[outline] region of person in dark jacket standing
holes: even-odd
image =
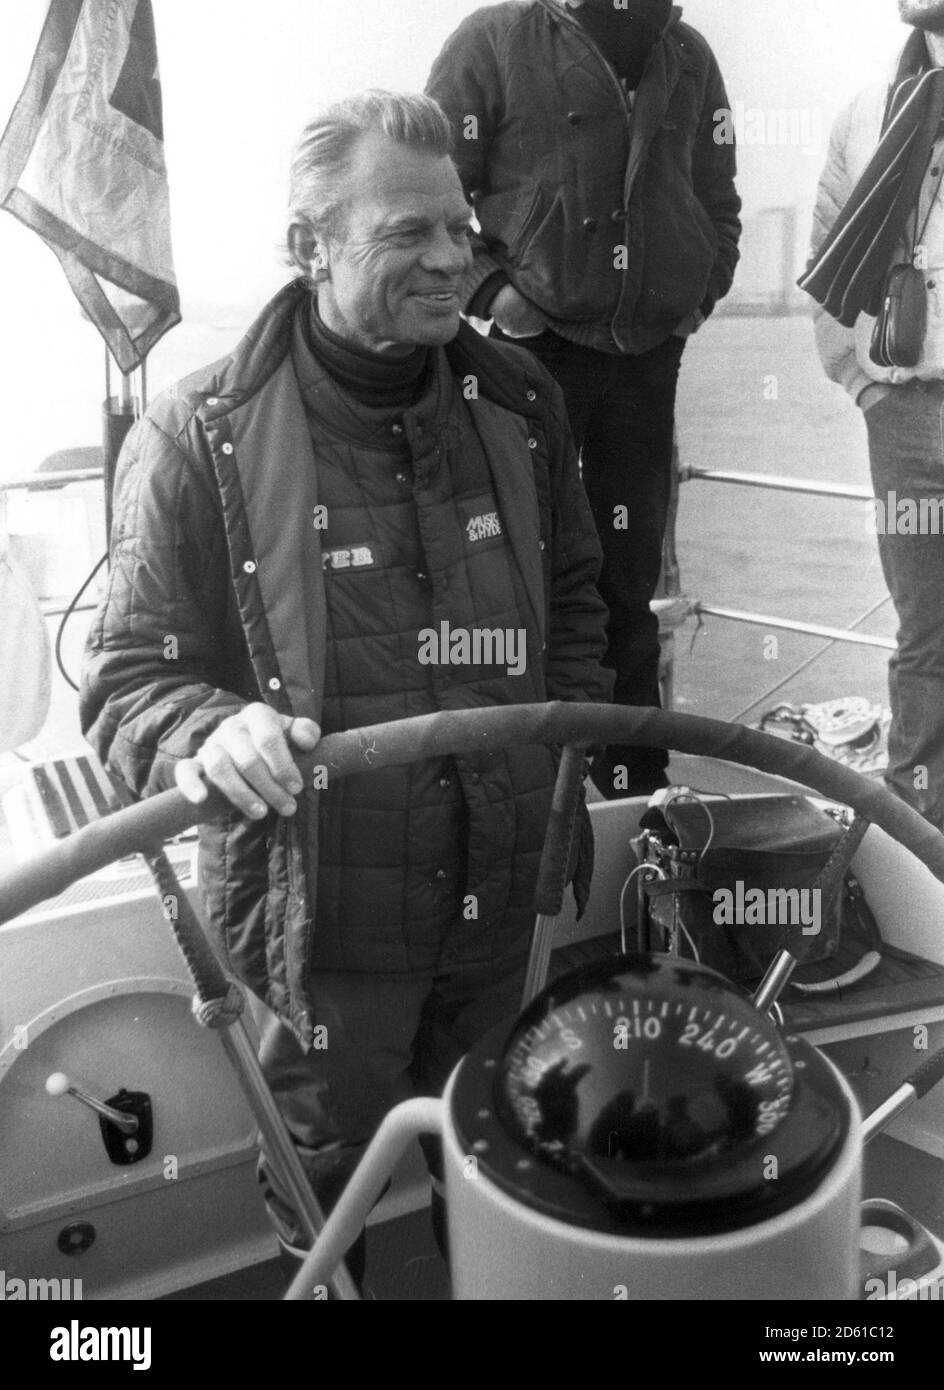
[[[301,274],[264,311],[232,355],[159,397],[129,437],[118,468],[109,588],[91,633],[81,699],[82,727],[104,762],[140,796],[177,784],[196,803],[212,782],[233,802],[231,818],[201,830],[201,877],[210,927],[223,958],[257,998],[263,1067],[319,1198],[330,1207],[387,1109],[410,1092],[436,1094],[466,1049],[492,1024],[518,1010],[533,921],[532,901],[556,766],[550,750],[531,747],[423,762],[303,787],[291,751],[313,749],[321,734],[438,711],[553,700],[606,701],[605,609],[594,586],[601,558],[556,383],[521,349],[493,344],[460,321],[459,285],[470,266],[470,212],[450,156],[451,132],[443,112],[427,97],[370,92],[332,108],[306,127],[294,161],[288,249]],[[262,1156],[267,1200],[285,1249],[304,1244],[296,1217]],[[487,653],[470,642],[434,649],[445,624],[452,635],[493,634]]]
[[[671,480],[676,384],[686,337],[700,326],[732,284],[740,232],[735,150],[726,139],[728,102],[719,68],[707,43],[667,0],[516,0],[477,10],[449,37],[431,72],[426,90],[444,107],[454,127],[459,172],[480,224],[474,265],[464,284],[464,308],[473,317],[494,319],[493,335],[522,342],[545,364],[563,388],[586,488],[605,554],[600,589],[610,611],[606,664],[616,672],[615,702],[658,706],[658,622],[649,610],[660,572]],[[665,783],[666,752],[616,746],[595,760],[593,778],[604,796],[644,794]]]

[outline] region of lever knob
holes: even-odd
[[[50,1074],[46,1081],[45,1088],[49,1096],[56,1097],[70,1095],[107,1120],[127,1136],[136,1135],[140,1123],[136,1116],[122,1112],[88,1095],[75,1086],[67,1075],[61,1072]]]

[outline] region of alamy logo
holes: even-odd
[[[884,500],[876,498],[870,501],[867,519],[867,531],[870,535],[915,536],[941,536],[944,532],[944,497],[925,497],[918,499],[906,497],[900,498],[896,491],[889,491]]]
[[[746,888],[743,881],[736,881],[734,889],[718,889],[713,892],[713,920],[718,925],[777,926],[801,926],[803,936],[819,935],[822,925],[822,890],[817,888],[773,888],[765,890],[758,888]]]
[[[737,101],[732,108],[720,108],[714,112],[714,142],[718,145],[765,146],[772,147],[795,147],[811,154],[819,151],[823,144],[823,130],[821,112],[816,108],[763,108],[747,107],[745,102]]]
[[[484,514],[471,517],[465,527],[469,541],[473,543],[487,539],[501,537],[503,533],[499,517],[495,510]]]
[[[150,1371],[150,1327],[80,1327],[78,1318],[72,1318],[69,1327],[53,1327],[50,1333],[49,1361],[132,1361],[134,1371]]]
[[[151,1327],[81,1327],[78,1320],[73,1319],[68,1326],[54,1327],[51,1332],[50,1360],[59,1361],[131,1361],[135,1370],[149,1370],[151,1365]]]
[[[520,676],[525,672],[527,635],[525,629],[452,628],[448,621],[440,622],[439,629],[425,628],[418,633],[419,648],[418,657],[420,665],[489,666],[505,667],[508,676]]]
[[[82,1279],[62,1279],[55,1277],[49,1279],[8,1277],[4,1270],[0,1270],[0,1301],[82,1301]]]
[[[899,1279],[896,1270],[890,1270],[885,1278],[875,1277],[868,1278],[864,1285],[864,1298],[868,1301],[880,1300],[895,1301],[944,1301],[944,1282],[939,1274],[932,1274],[925,1277]]]

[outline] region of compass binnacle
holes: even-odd
[[[795,1081],[791,1056],[774,1025],[716,973],[670,957],[628,957],[602,971],[583,971],[570,978],[562,992],[549,991],[523,1017],[504,1057],[500,1080],[504,1110],[530,1150],[570,1167],[580,1157],[636,1163],[700,1164],[736,1151],[773,1133],[789,1111]]]

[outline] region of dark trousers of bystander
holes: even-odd
[[[657,620],[650,607],[659,579],[670,496],[677,381],[685,339],[674,335],[653,350],[637,355],[611,355],[570,343],[549,329],[536,337],[511,340],[493,325],[491,335],[532,351],[561,386],[574,439],[580,456],[582,476],[605,556],[598,589],[609,608],[608,647],[603,663],[617,673],[612,702],[626,705],[659,706],[658,670],[660,653]],[[644,795],[666,784],[666,750],[612,745],[594,762],[593,779],[604,796]]]

